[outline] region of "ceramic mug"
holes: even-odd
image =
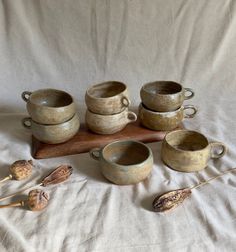
[[[79,119],[77,114],[75,114],[71,119],[63,123],[55,125],[50,125],[40,124],[32,120],[32,118],[28,117],[29,118],[24,118],[22,121],[23,126],[29,129],[31,129],[33,136],[42,142],[52,144],[56,144],[65,142],[70,139],[78,132],[80,125]]]
[[[164,130],[162,131],[168,130],[172,130],[178,127],[178,126],[182,121],[185,118],[192,118],[196,115],[197,111],[197,109],[192,105],[185,105],[174,111],[166,112],[156,112],[148,109],[141,103],[139,107],[139,116],[141,124],[146,127],[153,130]],[[187,113],[188,110],[193,112]]]
[[[113,134],[122,130],[129,123],[135,122],[137,119],[136,113],[129,111],[127,109],[117,114],[109,115],[102,115],[93,113],[87,109],[85,118],[88,128],[92,131],[98,134]]]
[[[129,101],[128,95],[127,86],[123,83],[115,81],[109,81],[99,84],[95,85],[91,87],[86,91],[85,100],[87,106],[90,111],[94,113],[106,115],[114,114],[119,113],[122,111],[130,105],[130,99]]]
[[[42,124],[57,124],[62,123],[72,118],[76,112],[76,108],[75,104],[71,95],[63,91],[54,89],[41,89],[33,92],[25,91],[22,94],[22,99],[27,102],[27,109],[29,114],[33,121]]]
[[[124,185],[137,183],[145,179],[150,173],[152,169],[153,165],[153,157],[151,149],[146,145],[140,142],[132,140],[123,140],[110,143],[102,148],[95,148],[90,151],[90,156],[96,160],[98,160],[100,163],[102,174],[110,181],[116,184],[120,185]]]
[[[155,111],[164,112],[173,111],[177,109],[182,106],[184,100],[191,99],[194,95],[194,93],[192,89],[188,88],[184,88],[181,84],[171,81],[156,81],[154,82],[148,83],[142,86],[140,93],[141,99],[143,103],[147,108]],[[186,94],[189,93],[189,95]]]
[[[216,159],[222,157],[226,152],[226,147],[223,143],[219,142],[213,142],[209,143],[206,137],[200,133],[195,131],[185,130],[176,130],[178,131],[173,131],[167,134],[164,139],[162,144],[161,155],[163,162],[170,167],[175,170],[183,172],[193,172],[201,170],[205,168],[210,158]],[[217,149],[221,149],[219,153],[217,153]]]

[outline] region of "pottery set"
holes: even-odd
[[[155,130],[168,131],[177,128],[184,118],[192,118],[197,114],[197,109],[192,105],[183,105],[184,100],[190,99],[194,96],[194,92],[189,88],[185,88],[180,84],[175,82],[169,81],[157,81],[149,83],[142,86],[140,93],[141,98],[142,102],[139,107],[139,117],[142,125],[150,129]],[[185,94],[190,93],[190,96]]]
[[[27,110],[30,116],[22,120],[23,126],[29,129],[31,129],[33,136],[42,142],[51,144],[55,144],[62,143],[70,139],[78,132],[80,125],[79,117],[76,112],[76,108],[75,104],[71,95],[63,91],[54,89],[43,89],[32,92],[26,91],[22,93],[22,97],[26,104]]]
[[[85,119],[87,125],[90,130],[95,133],[104,135],[107,134],[113,134],[120,131],[125,128],[126,125],[137,120],[137,117],[135,113],[128,110],[130,103],[127,87],[124,83],[114,81],[106,82],[92,86],[86,92],[85,96],[85,100],[87,107]]]
[[[179,84],[175,82],[165,81],[157,81],[143,85],[140,92],[142,102],[139,106],[139,116],[142,125],[148,129],[160,131],[172,131],[166,134],[162,143],[161,154],[162,161],[169,167],[180,172],[195,172],[204,169],[211,158],[220,158],[225,154],[226,148],[224,144],[219,142],[213,142],[209,143],[206,137],[198,132],[187,130],[175,130],[184,118],[192,118],[197,112],[196,108],[192,105],[183,105],[184,100],[190,99],[194,96],[194,92],[188,88],[184,88]],[[31,129],[33,136],[40,141],[44,143],[54,144],[66,142],[74,136],[78,132],[80,125],[79,118],[76,112],[76,107],[71,95],[63,91],[51,89],[43,89],[32,92],[22,92],[22,98],[26,102],[28,112],[30,116],[22,120],[24,127]],[[129,139],[129,136],[122,135],[122,139],[108,144],[101,148],[90,148],[90,156],[94,159],[99,161],[102,174],[110,181],[116,184],[123,185],[138,183],[148,177],[151,172],[153,165],[153,155],[151,150],[148,146],[141,142]],[[137,117],[135,113],[129,111],[130,102],[127,87],[124,83],[114,81],[110,81],[95,85],[91,87],[86,91],[85,98],[87,108],[85,120],[89,130],[97,134],[106,135],[113,134],[122,130],[129,123],[136,121]],[[186,112],[191,110],[191,114]]]

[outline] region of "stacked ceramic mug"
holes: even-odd
[[[127,87],[124,83],[119,82],[115,81],[110,81],[95,85],[89,88],[86,92],[85,97],[85,101],[88,109],[87,109],[85,118],[88,128],[95,133],[100,134],[113,134],[120,131],[129,123],[136,121],[137,117],[135,113],[128,110],[130,103]]]
[[[190,99],[194,96],[194,92],[189,88],[185,88],[180,84],[175,82],[169,81],[155,81],[157,82],[148,83],[144,85],[141,89],[140,94],[142,102],[139,107],[139,115],[142,125],[150,129],[155,130],[168,131],[177,128],[184,118],[193,118],[197,112],[197,109],[192,105],[183,105],[184,100]]]
[[[75,104],[71,95],[63,91],[54,89],[42,89],[32,92],[26,91],[22,93],[22,97],[26,104],[27,110],[30,116],[22,120],[23,126],[31,130],[34,137],[40,141],[46,143],[52,144],[56,144],[64,142],[68,140],[74,136],[78,132],[80,125],[79,118],[76,112],[76,108]]]

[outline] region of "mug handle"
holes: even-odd
[[[129,123],[134,122],[137,120],[137,115],[133,112],[132,111],[128,111],[127,114],[127,118]]]
[[[219,142],[212,142],[210,143],[211,151],[215,148],[219,148],[220,147],[222,149],[220,153],[213,153],[212,151],[211,155],[211,158],[216,159],[220,158],[220,157],[224,156],[227,150],[227,148],[223,143]]]
[[[124,106],[125,107],[129,107],[131,103],[129,99],[125,96],[123,97],[122,97],[121,101]]]
[[[184,96],[184,100],[186,100],[190,99],[194,97],[194,91],[190,88],[184,88],[185,91]],[[188,92],[191,94],[187,96],[186,93]]]
[[[100,148],[94,148],[89,151],[90,157],[96,160],[99,160],[100,158]]]
[[[29,117],[25,118],[22,119],[22,124],[25,128],[30,129],[32,124],[31,121],[33,120]]]
[[[184,118],[193,118],[196,114],[198,111],[193,105],[184,105],[184,111],[190,109],[188,110],[192,110],[192,113],[188,114],[189,113],[184,113]]]
[[[26,102],[28,102],[28,100],[30,96],[32,93],[33,92],[28,91],[24,91],[21,95],[22,99]]]

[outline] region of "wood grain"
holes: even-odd
[[[92,132],[87,129],[85,125],[82,124],[80,129],[78,133],[74,137],[68,141],[64,143],[58,144],[48,144],[40,142],[36,138],[32,137],[32,156],[36,159],[43,159],[83,153],[87,152],[91,149],[97,147],[101,147],[111,142],[118,140],[131,139],[140,141],[146,143],[154,142],[163,140],[163,139],[167,132],[165,131],[156,131],[150,130],[141,126],[139,122],[129,124],[121,131],[112,135],[99,135]],[[182,124],[179,128],[183,128]]]

